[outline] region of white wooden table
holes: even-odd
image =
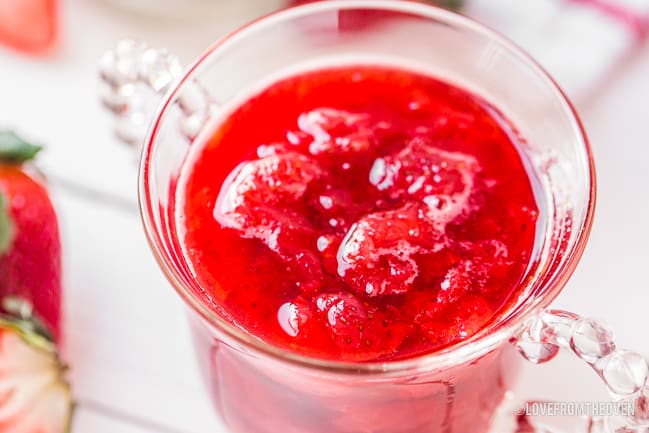
[[[183,307],[156,267],[141,229],[135,201],[136,172],[132,154],[111,136],[111,120],[98,104],[96,62],[105,49],[126,36],[148,41],[153,46],[167,47],[188,62],[213,40],[275,4],[267,1],[246,6],[247,2],[231,1],[215,16],[183,22],[137,17],[95,0],[69,0],[65,5],[65,39],[60,52],[48,59],[28,59],[0,50],[0,127],[10,127],[47,146],[38,163],[50,178],[60,214],[64,242],[66,279],[65,310],[66,357],[72,365],[72,379],[79,404],[74,433],[225,433],[213,415],[195,365]],[[649,299],[649,191],[649,46],[617,71],[611,82],[580,109],[591,138],[599,173],[599,202],[596,225],[587,253],[571,283],[554,305],[607,319],[618,332],[621,343],[648,355]],[[569,398],[603,395],[593,374],[562,357],[554,364],[527,371],[520,386],[521,393]]]

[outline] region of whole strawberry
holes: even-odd
[[[29,144],[13,133],[0,131],[0,306],[4,307],[7,299],[23,304],[23,309],[33,310],[34,315],[51,334],[54,340],[58,340],[60,335],[61,307],[61,250],[59,232],[56,214],[46,188],[27,164],[39,151],[40,147]]]

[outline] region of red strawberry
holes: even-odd
[[[0,320],[0,431],[9,433],[69,433],[73,408],[70,387],[64,376],[66,369],[58,357],[55,346],[29,316],[22,317],[1,315]]]
[[[264,146],[261,159],[242,162],[229,177],[219,195],[214,210],[214,217],[222,226],[239,231],[243,237],[258,239],[283,259],[292,271],[311,276],[310,280],[319,281],[322,274],[321,264],[317,256],[310,251],[309,247],[316,237],[314,230],[308,220],[302,215],[290,208],[304,199],[310,184],[325,174],[315,161],[294,151],[287,151],[278,146]]]
[[[58,0],[0,0],[0,42],[14,49],[29,53],[39,53],[51,48],[56,39],[57,31],[57,12]]]
[[[458,152],[450,152],[439,149],[432,140],[422,137],[415,137],[408,142],[404,148],[395,153],[375,160],[370,173],[370,182],[380,191],[384,191],[393,199],[406,198],[421,200],[429,208],[428,213],[430,217],[441,223],[447,223],[467,210],[471,195],[474,191],[474,185],[479,178],[477,174],[481,168],[475,157]]]
[[[340,292],[322,294],[315,298],[316,309],[321,318],[331,332],[334,344],[343,350],[341,356],[348,361],[365,361],[392,354],[396,351],[410,331],[409,326],[402,322],[398,309],[389,306],[385,312],[372,308],[350,293]]]
[[[32,174],[24,163],[34,157],[41,148],[27,143],[11,132],[0,132],[0,302],[4,303],[8,297],[20,299],[29,309],[33,308],[35,314],[58,341],[60,332],[61,274],[61,251],[57,218],[45,186]]]
[[[373,213],[362,218],[353,225],[341,243],[337,253],[338,273],[350,287],[357,292],[371,297],[403,294],[408,291],[419,274],[419,267],[415,258],[423,253],[436,252],[444,246],[441,234],[425,215],[421,205],[410,203],[398,209]]]
[[[276,211],[300,201],[305,195],[310,184],[324,174],[316,162],[296,152],[290,151],[282,153],[271,154],[256,160],[242,162],[226,180],[217,200],[214,210],[214,217],[222,225],[242,232],[245,238],[256,238],[269,243],[268,233],[278,229],[284,232],[293,232],[308,224],[305,220],[296,224],[293,220],[299,216],[295,215],[277,220],[281,213]],[[277,249],[269,246],[273,250]]]
[[[332,108],[318,108],[301,114],[298,119],[299,132],[294,133],[293,137],[297,137],[297,144],[308,143],[308,152],[315,156],[328,154],[333,156],[364,152],[378,145],[378,137],[390,131],[391,125],[386,121],[373,122],[367,114],[360,114]]]

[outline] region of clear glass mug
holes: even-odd
[[[649,416],[646,360],[636,353],[617,349],[608,328],[597,322],[564,311],[546,310],[572,274],[585,247],[593,217],[595,198],[594,164],[586,136],[573,107],[550,77],[527,55],[506,39],[466,18],[432,6],[387,0],[351,0],[316,3],[282,11],[261,19],[220,40],[185,70],[170,53],[127,40],[102,58],[101,73],[107,88],[103,101],[118,115],[118,135],[126,141],[142,146],[139,193],[144,228],[161,269],[188,307],[199,361],[218,413],[234,433],[478,433],[487,431],[522,360],[548,362],[562,347],[573,352],[603,378],[614,399],[632,408],[627,415],[592,418],[589,431],[643,431]],[[401,361],[374,363],[341,363],[308,358],[264,343],[229,323],[210,308],[182,253],[171,220],[170,200],[178,173],[194,138],[215,113],[277,77],[303,69],[334,65],[378,63],[418,69],[481,95],[511,120],[525,140],[520,151],[539,181],[538,198],[547,223],[539,229],[536,256],[525,277],[523,294],[506,314],[466,341],[435,353]],[[158,110],[151,115],[152,99]],[[155,95],[164,94],[160,105]]]

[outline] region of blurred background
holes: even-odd
[[[37,166],[47,177],[59,215],[62,233],[65,288],[64,355],[72,366],[72,380],[79,406],[73,432],[148,433],[153,432],[196,433],[219,430],[196,370],[182,304],[162,277],[150,253],[140,225],[136,201],[136,154],[113,137],[113,120],[99,104],[98,60],[121,39],[130,38],[168,49],[187,64],[215,40],[256,17],[289,5],[285,0],[0,0],[0,129],[10,129],[45,147]],[[469,0],[443,3],[504,33],[530,52],[550,71],[575,103],[591,140],[598,171],[599,199],[594,230],[585,257],[570,284],[555,303],[556,307],[606,319],[617,332],[619,344],[649,355],[649,343],[645,331],[649,326],[649,247],[649,169],[649,81],[649,48],[645,42],[649,25],[649,0]],[[526,370],[518,390],[522,395],[572,400],[605,393],[593,374],[566,356],[555,362]]]

